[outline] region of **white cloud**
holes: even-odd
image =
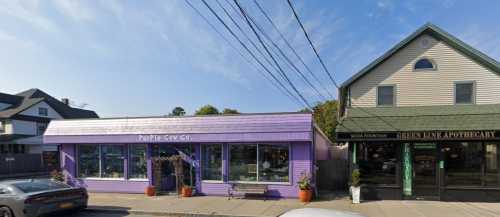
[[[478,25],[468,25],[464,31],[458,34],[458,38],[469,44],[474,47],[488,55],[500,62],[500,39],[497,34],[500,32],[500,28],[483,28]]]
[[[45,17],[39,10],[37,1],[7,1],[0,2],[0,15],[5,16],[12,17],[20,20],[29,24],[38,29],[54,33],[59,31],[59,28],[50,20]]]
[[[63,14],[77,21],[90,21],[95,19],[95,15],[93,11],[90,7],[85,4],[86,1],[72,0],[54,0],[53,2],[57,9]]]

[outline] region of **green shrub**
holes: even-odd
[[[361,176],[359,169],[354,169],[351,176],[351,186],[357,187],[360,186],[360,174]]]

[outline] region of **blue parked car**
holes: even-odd
[[[83,209],[87,207],[88,199],[88,195],[86,189],[73,187],[63,183],[46,179],[31,179],[27,180],[22,180],[0,181],[0,217],[34,217],[41,216],[61,211],[70,210]]]

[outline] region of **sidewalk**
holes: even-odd
[[[90,193],[89,209],[99,211],[117,211],[141,214],[175,216],[254,216],[275,217],[291,209],[309,207],[323,208],[341,210],[360,213],[370,217],[466,217],[493,217],[500,216],[500,204],[496,203],[474,203],[452,202],[420,201],[372,201],[354,205],[347,198],[342,196],[332,195],[325,199],[306,204],[301,203],[295,199],[268,200],[266,201],[259,199],[233,199],[229,200],[225,197],[204,196],[188,198],[179,198],[176,196],[164,196],[148,197],[138,194],[132,194]]]

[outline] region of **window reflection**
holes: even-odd
[[[202,145],[202,157],[201,161],[202,163],[202,179],[205,180],[214,180],[221,181],[222,179],[222,145],[218,144],[212,144],[208,145]]]
[[[481,185],[481,168],[483,152],[483,147],[481,142],[447,142],[449,143],[442,144],[442,148],[441,148],[445,162],[445,183],[448,185]]]
[[[359,167],[361,174],[361,179],[362,183],[367,184],[396,184],[396,174],[397,164],[396,145],[391,143],[367,144],[361,143],[359,147],[358,157],[359,161]]]
[[[288,145],[259,145],[259,181],[270,182],[289,182],[289,156]]]

